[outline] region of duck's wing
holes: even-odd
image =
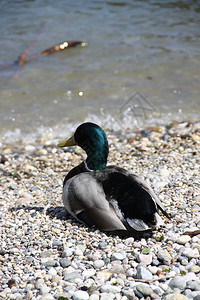
[[[128,230],[133,229],[137,231],[143,231],[150,230],[156,226],[165,225],[161,218],[158,214],[158,208],[162,211],[165,216],[169,217],[161,203],[159,199],[145,181],[136,175],[130,173],[126,170],[122,168],[115,166],[108,166],[105,171],[101,171],[98,175],[102,181],[106,197],[115,209],[116,213],[126,226]]]
[[[88,225],[94,225],[98,228],[104,231],[109,231],[126,230],[126,228],[119,218],[118,218],[112,205],[107,201],[102,185],[94,176],[94,174],[89,172],[90,173],[82,173],[75,176],[65,182],[63,189],[63,202],[65,207],[70,214],[80,221],[81,221]]]
[[[120,167],[111,165],[106,168],[110,173],[117,172],[118,172],[128,177],[128,178],[139,186],[149,194],[152,199],[155,203],[158,208],[166,217],[170,219],[171,218],[164,208],[159,198],[145,181],[137,175],[134,174]]]
[[[133,174],[128,175],[132,178],[132,180],[136,181],[144,190],[146,190],[155,202],[158,207],[165,216],[170,219],[170,216],[169,215],[164,208],[160,200],[156,194],[154,192],[144,180],[138,176],[134,174]]]

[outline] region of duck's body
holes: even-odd
[[[70,214],[78,220],[90,226],[94,225],[98,228],[104,231],[115,232],[126,232],[130,234],[132,232],[144,232],[152,229],[158,224],[163,223],[157,212],[158,208],[168,217],[159,199],[143,180],[136,175],[130,173],[124,169],[116,166],[106,166],[108,151],[108,144],[106,136],[103,130],[95,124],[91,123],[84,123],[78,127],[73,137],[66,141],[59,144],[59,146],[70,146],[78,144],[85,150],[88,156],[86,160],[69,172],[65,178],[63,186],[63,202],[65,207]]]

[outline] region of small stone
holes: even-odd
[[[12,288],[12,287],[17,285],[17,283],[15,279],[10,279],[7,284],[8,284],[8,287],[11,288]]]
[[[194,281],[187,281],[187,288],[191,290],[198,291],[200,291],[200,280],[196,280]]]
[[[118,260],[114,261],[113,260],[113,264],[112,267],[110,271],[113,273],[120,274],[120,273],[124,274],[125,273],[125,269],[124,268],[121,264],[121,261],[116,261]]]
[[[57,275],[53,275],[52,278],[52,282],[54,282],[59,283],[57,282],[61,281],[62,278],[61,277]]]
[[[45,294],[49,293],[49,287],[45,284],[43,284],[40,288],[40,293],[41,295],[45,295]]]
[[[112,293],[102,293],[101,296],[101,300],[114,300],[115,299],[115,295]]]
[[[40,300],[54,300],[55,298],[49,293],[46,294],[42,296],[41,296]],[[21,299],[20,298],[20,300],[21,300]]]
[[[181,260],[181,264],[184,266],[187,266],[188,262],[188,260],[184,258]]]
[[[200,266],[196,265],[193,265],[191,266],[187,269],[188,271],[196,274],[200,272]]]
[[[52,255],[52,251],[51,250],[48,250],[41,252],[40,256],[43,258],[51,257]]]
[[[99,245],[100,250],[101,249],[105,249],[107,246],[107,242],[100,242]]]
[[[113,252],[115,253],[112,253],[111,259],[114,260],[123,260],[124,259],[124,255],[123,254],[118,252]]]
[[[138,284],[137,286],[136,284],[136,289],[146,297],[151,295],[153,292],[153,291],[149,286],[148,284]]]
[[[66,276],[72,273],[76,272],[75,268],[71,266],[68,267],[63,271],[63,275]]]
[[[43,264],[47,267],[54,267],[58,265],[58,262],[55,260],[49,260]]]
[[[140,253],[137,257],[137,261],[140,263],[144,264],[145,265],[150,265],[152,261],[152,254],[144,254]]]
[[[200,229],[197,227],[188,227],[190,228],[185,228],[184,233],[186,235],[191,235],[191,236],[195,235],[200,234]],[[200,199],[200,196],[199,197]]]
[[[75,251],[75,255],[78,256],[83,256],[83,251],[81,249],[77,248]]]
[[[126,239],[125,242],[127,245],[132,245],[134,242],[134,238],[132,237],[130,237]]]
[[[97,274],[97,278],[104,281],[108,281],[112,276],[112,273],[107,271],[99,271]]]
[[[124,260],[126,257],[126,252],[124,250],[120,250],[119,253],[122,254]]]
[[[191,237],[188,235],[184,235],[180,236],[177,240],[177,243],[183,245],[184,245],[191,240]]]
[[[88,300],[89,298],[89,296],[87,292],[85,291],[84,291],[79,290],[75,292],[73,296],[73,300]]]
[[[32,145],[26,145],[25,148],[26,151],[28,151],[32,152],[36,150],[36,147]]]
[[[52,275],[57,275],[57,271],[53,268],[50,268],[48,272],[49,275],[54,276]]]
[[[140,248],[141,247],[141,243],[136,241],[133,243],[133,247],[136,248]]]
[[[170,254],[169,253],[166,249],[159,249],[157,255],[158,259],[164,263],[164,264],[169,265],[170,265],[172,259]]]
[[[99,269],[103,267],[105,264],[103,260],[95,260],[93,264],[95,268],[95,269]]]
[[[64,251],[62,253],[62,257],[69,257],[73,255],[74,251],[74,249],[72,248],[64,248]]]
[[[40,149],[39,152],[40,155],[47,155],[48,153],[49,152],[45,149]]]
[[[127,298],[132,300],[133,298],[134,300],[134,293],[132,289],[124,289],[123,291],[122,289],[122,294],[127,297]]]
[[[94,269],[86,269],[88,270],[84,270],[82,274],[84,278],[88,278],[94,276],[96,272]]]
[[[192,134],[192,138],[195,142],[199,142],[200,140],[200,135],[194,134]]]
[[[183,250],[183,255],[184,255],[190,259],[193,258],[199,258],[199,252],[197,248],[192,249],[190,248],[185,248],[184,252]]]
[[[153,278],[152,273],[143,266],[140,265],[137,267],[137,271],[136,275],[137,279],[150,280]]]
[[[172,294],[170,294],[165,297],[164,300],[188,300],[188,297],[182,294],[174,293]]]
[[[159,266],[160,264],[160,263],[157,259],[153,259],[152,261],[152,265],[155,266]]]
[[[100,300],[99,295],[95,294],[91,294],[93,295],[90,295],[89,300],[99,300],[99,298]]]
[[[65,258],[61,258],[59,261],[60,265],[64,268],[68,267],[69,265],[70,267],[71,261],[69,259]]]
[[[18,199],[15,203],[15,205],[20,206],[27,206],[33,202],[32,198],[30,198],[22,197]]]
[[[80,278],[80,275],[78,271],[75,271],[65,276],[64,279],[65,281],[72,282],[72,284],[75,280]]]
[[[62,246],[63,242],[62,244],[62,241],[56,240],[54,240],[52,245],[53,247],[57,247]]]
[[[152,265],[148,266],[148,270],[154,275],[156,275],[158,270],[159,270],[158,267],[154,266],[150,266]]]
[[[168,177],[170,174],[169,170],[166,168],[162,168],[164,169],[160,169],[160,175],[163,177]]]
[[[117,293],[120,293],[121,291],[121,287],[119,286],[117,286],[109,284],[104,284],[106,285],[102,285],[100,289],[100,290],[103,294],[104,292],[109,293],[115,293],[113,294]]]
[[[186,286],[186,278],[183,276],[176,276],[170,280],[169,283],[170,288],[174,289],[177,288],[180,290],[184,290],[184,289]]]

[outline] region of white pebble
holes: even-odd
[[[87,292],[85,291],[84,291],[78,290],[80,291],[76,291],[73,296],[73,300],[85,300],[89,299],[89,296]]]

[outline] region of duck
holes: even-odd
[[[143,236],[144,233],[150,232],[158,226],[163,226],[164,223],[158,212],[160,212],[169,219],[169,215],[165,210],[160,200],[154,192],[144,180],[138,176],[121,167],[114,165],[107,166],[107,162],[109,151],[108,141],[105,133],[103,129],[95,123],[85,122],[78,126],[74,133],[70,138],[59,143],[58,147],[69,147],[77,145],[83,149],[87,153],[87,158],[77,166],[72,169],[65,177],[63,184],[62,198],[64,206],[68,213],[78,221],[83,223],[89,227],[94,227],[104,232],[128,236]]]

